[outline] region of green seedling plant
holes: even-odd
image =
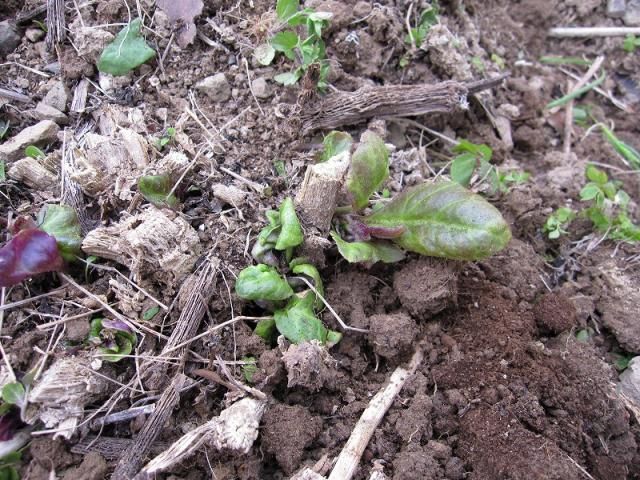
[[[489,188],[489,194],[507,193],[512,186],[524,183],[530,178],[530,174],[526,172],[515,170],[503,171],[491,164],[493,152],[491,148],[484,144],[475,144],[462,138],[454,148],[454,153],[458,154],[452,161],[450,171],[451,179],[462,186],[469,187],[475,174],[481,182],[486,182]]]
[[[455,182],[444,180],[424,183],[407,189],[391,199],[379,199],[380,206],[373,204],[370,213],[367,208],[378,194],[389,174],[389,154],[384,142],[374,133],[367,131],[362,135],[361,140],[351,156],[351,164],[345,185],[352,204],[338,209],[334,221],[334,230],[331,234],[341,255],[350,262],[361,262],[374,263],[378,261],[390,263],[402,260],[406,251],[432,256],[461,260],[476,260],[488,257],[505,247],[511,237],[510,229],[498,210],[481,197]],[[325,149],[334,150],[333,142],[338,137],[335,133],[325,145]]]
[[[640,47],[640,38],[632,34],[628,34],[623,43],[623,48],[626,52],[630,53],[634,53],[637,48]]]
[[[326,88],[329,69],[329,64],[326,58],[326,50],[322,35],[323,30],[327,27],[332,16],[331,12],[317,12],[310,8],[301,9],[299,0],[278,0],[276,7],[276,13],[279,20],[292,29],[281,31],[275,34],[268,43],[258,46],[253,54],[262,65],[270,65],[278,52],[289,59],[298,62],[299,66],[290,72],[279,74],[274,77],[275,81],[284,85],[293,85],[314,65],[319,66],[319,76],[317,85],[320,90]],[[304,35],[299,35],[295,29],[304,30]]]
[[[6,135],[8,131],[10,126],[10,122],[8,121],[0,120],[0,140],[3,140]]]
[[[608,175],[603,171],[592,165],[588,165],[585,172],[588,182],[580,191],[580,198],[587,206],[578,213],[564,207],[553,213],[547,220],[543,229],[552,240],[567,232],[566,228],[575,217],[579,215],[590,220],[595,230],[605,235],[608,239],[632,243],[640,242],[640,226],[636,225],[629,216],[628,209],[630,198],[628,194],[620,188],[621,182],[609,179]]]
[[[575,218],[576,214],[570,207],[560,207],[548,217],[543,227],[543,231],[548,234],[548,239],[558,239],[560,236],[569,233],[566,229],[573,219]]]
[[[110,44],[106,46],[99,59],[97,65],[98,71],[110,74],[114,76],[122,76],[155,57],[156,53],[146,42],[140,33],[142,22],[138,17],[132,21],[120,31],[114,40]]]
[[[235,289],[239,297],[252,301],[273,314],[257,323],[255,333],[270,342],[278,332],[291,342],[296,344],[305,341],[316,340],[328,346],[336,344],[341,338],[341,334],[327,329],[317,316],[323,305],[321,297],[324,291],[320,275],[316,267],[303,258],[294,258],[294,251],[303,243],[304,237],[292,200],[288,198],[282,202],[278,211],[267,211],[268,225],[261,230],[252,251],[253,258],[260,263],[243,269],[237,277]]]
[[[161,152],[164,148],[166,146],[173,141],[176,134],[176,129],[172,127],[169,127],[164,130],[161,137],[157,139],[154,143],[155,147]]]
[[[21,458],[22,453],[19,451],[15,451],[1,458],[0,459],[0,480],[20,480],[20,476],[16,467],[20,464]]]
[[[432,4],[423,10],[415,26],[410,28],[404,39],[405,43],[413,46],[419,48],[426,38],[432,26],[437,25],[439,22],[438,13],[439,15],[439,7],[437,1],[433,1]]]
[[[27,158],[28,157],[38,160],[42,160],[46,158],[46,154],[39,148],[37,146],[31,145],[27,147],[26,147],[24,151],[24,152]]]
[[[89,336],[89,342],[97,347],[102,354],[101,358],[106,361],[111,362],[118,362],[127,356],[130,355],[137,343],[137,337],[130,327],[125,322],[118,320],[110,320],[102,318],[97,318],[92,321]]]
[[[146,200],[158,207],[166,207],[173,208],[179,203],[178,199],[172,191],[174,184],[170,175],[166,174],[160,175],[149,175],[140,177],[138,181],[138,188],[140,192]]]

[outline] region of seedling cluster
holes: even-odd
[[[279,20],[294,29],[304,25],[305,34],[301,36],[294,30],[285,30],[277,33],[266,43],[257,47],[254,53],[257,60],[264,65],[270,65],[277,53],[283,53],[288,59],[299,62],[299,66],[290,72],[277,75],[273,79],[284,85],[293,85],[314,65],[319,67],[319,74],[317,82],[318,89],[323,89],[327,86],[326,81],[329,70],[329,64],[326,58],[325,44],[322,38],[322,32],[327,27],[332,16],[331,12],[317,12],[310,8],[300,9],[300,0],[278,0],[276,7],[276,13]]]
[[[562,207],[555,211],[547,220],[543,228],[548,235],[550,239],[556,239],[569,232],[566,230],[573,219],[579,216],[589,219],[598,232],[605,234],[606,238],[632,243],[640,242],[640,226],[633,223],[628,213],[630,197],[624,190],[620,189],[621,182],[609,179],[608,174],[592,165],[589,165],[586,170],[586,176],[589,181],[582,189],[580,193],[580,199],[588,205],[578,213],[567,207]]]

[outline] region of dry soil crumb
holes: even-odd
[[[300,406],[275,405],[264,414],[263,420],[264,426],[262,430],[262,445],[266,452],[274,454],[278,463],[289,476],[298,468],[303,457],[304,451],[322,430],[322,420],[318,417],[313,416],[308,410]]]
[[[567,298],[563,295],[556,293],[549,293],[544,295],[535,303],[533,311],[538,328],[544,333],[548,333],[556,335],[573,327],[577,321],[576,309],[572,301]]]
[[[410,351],[416,337],[418,330],[417,324],[410,316],[403,312],[398,312],[391,314],[384,314],[374,315],[369,318],[370,325],[369,342],[373,347],[374,351],[381,356],[387,358],[392,358],[406,353]]]
[[[457,263],[433,258],[422,258],[409,264],[394,274],[394,288],[404,308],[417,320],[424,320],[457,303]]]

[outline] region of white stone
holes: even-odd
[[[632,401],[635,403],[636,407],[640,409],[640,356],[636,356],[630,361],[627,369],[620,374],[620,382],[617,387],[619,391],[628,397]]]
[[[254,94],[257,98],[264,99],[269,98],[272,94],[270,86],[267,82],[265,78],[259,77],[252,81],[252,90]]]
[[[219,73],[215,75],[205,78],[196,84],[195,88],[203,92],[216,102],[223,102],[227,100],[231,97],[231,88],[229,83],[223,73]]]
[[[59,110],[43,102],[39,102],[37,106],[34,111],[35,116],[40,120],[50,120],[60,125],[66,125],[68,122],[68,117],[63,113]]]
[[[64,113],[66,109],[70,97],[70,93],[63,82],[57,80],[52,86],[47,93],[43,99],[42,102]]]

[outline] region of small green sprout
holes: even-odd
[[[245,379],[248,383],[253,383],[253,377],[258,370],[256,358],[251,356],[247,356],[240,359],[243,363],[242,367],[241,367],[243,375]]]
[[[630,53],[634,53],[636,49],[636,48],[640,47],[640,38],[632,34],[628,34],[623,43],[623,48],[626,52]]]
[[[326,58],[325,44],[322,38],[322,32],[327,27],[332,16],[331,12],[317,12],[310,8],[300,9],[300,0],[278,0],[276,7],[276,12],[278,19],[290,27],[295,28],[305,25],[305,35],[301,36],[294,30],[287,30],[279,32],[270,39],[269,43],[258,46],[254,51],[254,55],[260,64],[265,65],[271,64],[277,53],[281,53],[289,59],[299,62],[299,66],[290,72],[279,74],[274,77],[275,81],[284,85],[293,85],[314,65],[320,66],[317,85],[320,90],[326,89],[329,64]]]
[[[149,321],[153,319],[159,312],[160,311],[160,307],[159,306],[155,306],[150,308],[143,312],[142,317],[143,321]]]
[[[165,146],[172,142],[176,134],[176,129],[172,127],[168,127],[170,128],[165,129],[161,137],[157,139],[154,143],[155,147],[161,152]]]
[[[432,26],[436,25],[440,22],[438,16],[439,10],[438,1],[433,1],[430,6],[429,6],[423,10],[415,27],[411,27],[404,40],[408,44],[420,48]]]
[[[540,58],[540,62],[544,64],[557,65],[563,65],[586,66],[590,66],[593,62],[580,57],[568,57],[548,56],[544,56]]]
[[[634,169],[640,169],[640,153],[635,148],[621,140],[615,135],[613,131],[603,124],[595,124],[600,127],[606,140],[610,143],[619,155]]]
[[[140,177],[138,181],[138,188],[140,192],[146,200],[158,207],[166,207],[173,208],[179,203],[177,198],[173,192],[172,194],[173,183],[170,175],[166,174],[162,175],[149,175]]]
[[[5,162],[4,160],[0,160],[0,182],[5,182],[6,180],[6,167]]]
[[[548,217],[542,230],[547,233],[549,239],[558,239],[560,236],[569,233],[566,229],[570,223],[576,216],[575,212],[571,208],[565,207],[560,207]]]
[[[99,347],[102,359],[108,362],[117,362],[130,355],[137,342],[137,337],[130,327],[122,321],[118,320],[109,320],[102,318],[97,318],[92,321],[89,336],[89,342]]]
[[[0,140],[3,140],[10,127],[10,122],[8,121],[0,120]]]
[[[48,29],[45,23],[39,20],[35,19],[31,21],[41,30],[46,33],[48,32]]]
[[[26,147],[24,152],[26,156],[37,160],[42,160],[47,157],[46,156],[46,155],[41,149],[34,145],[29,145],[31,146]]]

